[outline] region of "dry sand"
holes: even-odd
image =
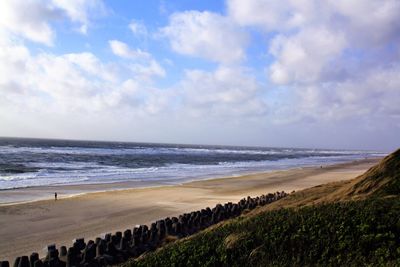
[[[13,261],[16,256],[28,255],[35,250],[43,257],[47,244],[53,244],[70,246],[74,238],[83,237],[88,240],[109,232],[131,228],[138,224],[147,224],[158,219],[169,216],[173,216],[230,201],[237,201],[246,196],[255,196],[271,192],[282,191],[290,192],[330,182],[351,179],[361,174],[378,161],[378,159],[370,159],[318,168],[312,167],[265,173],[192,182],[181,185],[152,188],[118,190],[83,194],[67,198],[62,195],[58,201],[50,200],[43,200],[32,202],[0,206],[0,260],[6,260]],[[21,190],[11,190],[1,193],[10,195],[23,193],[30,194],[30,190],[36,190],[54,191],[54,188],[40,188]],[[104,185],[86,185],[78,188],[88,190],[105,190]],[[69,187],[57,187],[57,192],[65,192],[76,189]]]

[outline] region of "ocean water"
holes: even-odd
[[[0,189],[6,189],[30,187],[48,185],[91,184],[133,181],[144,184],[149,183],[162,185],[167,184],[176,184],[191,180],[237,175],[256,172],[295,168],[299,167],[324,165],[387,155],[376,151],[360,151],[338,150],[283,148],[247,147],[188,145],[137,143],[77,141],[32,139],[0,138]]]

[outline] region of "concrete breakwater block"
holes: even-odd
[[[38,253],[34,252],[30,255],[29,259],[30,263],[30,267],[34,267],[34,263],[38,260],[39,260],[39,256]]]
[[[277,192],[259,196],[253,198],[249,196],[240,200],[236,203],[230,202],[223,204],[216,204],[214,208],[207,207],[207,208],[182,214],[177,217],[169,217],[155,221],[149,227],[146,225],[138,225],[131,229],[127,229],[124,231],[118,231],[114,234],[108,233],[104,235],[104,238],[98,237],[94,240],[89,240],[86,244],[84,238],[79,238],[75,239],[71,247],[61,246],[58,251],[55,244],[48,245],[47,250],[47,256],[43,259],[39,259],[39,255],[34,252],[29,256],[16,257],[13,267],[101,267],[124,262],[130,257],[137,257],[146,252],[155,249],[163,244],[168,237],[173,237],[171,240],[177,239],[188,236],[219,222],[239,216],[245,211],[252,210],[259,206],[263,206],[278,200],[288,195],[284,192]],[[8,261],[0,261],[0,267],[10,267]]]
[[[30,267],[30,264],[28,256],[22,256],[20,259],[19,264],[18,262],[18,267]]]
[[[21,259],[21,257],[17,257],[14,262],[14,263],[13,267],[18,267],[19,265],[19,263]]]

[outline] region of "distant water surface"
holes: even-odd
[[[245,147],[191,145],[135,143],[78,141],[32,139],[22,139],[0,138],[0,189],[6,189],[50,185],[91,184],[120,182],[131,181],[163,185],[181,183],[185,181],[250,173],[310,166],[317,166],[387,155],[376,151],[361,151],[283,148]]]

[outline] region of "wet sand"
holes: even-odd
[[[36,250],[42,257],[48,244],[56,243],[58,247],[62,245],[70,246],[74,238],[83,237],[88,240],[106,233],[132,228],[138,224],[147,224],[158,219],[170,216],[176,216],[183,213],[230,201],[237,201],[246,196],[255,196],[271,192],[282,191],[291,192],[330,182],[351,179],[361,174],[378,161],[378,159],[369,159],[323,167],[309,167],[305,168],[246,175],[238,177],[231,177],[190,182],[180,185],[130,189],[121,189],[132,187],[132,183],[123,183],[108,185],[90,185],[47,187],[30,188],[19,190],[8,190],[0,192],[0,197],[13,199],[17,196],[27,196],[59,193],[59,200],[50,199],[24,203],[0,205],[0,260],[9,260],[13,262],[16,256],[27,255]],[[81,194],[89,191],[104,191]]]

